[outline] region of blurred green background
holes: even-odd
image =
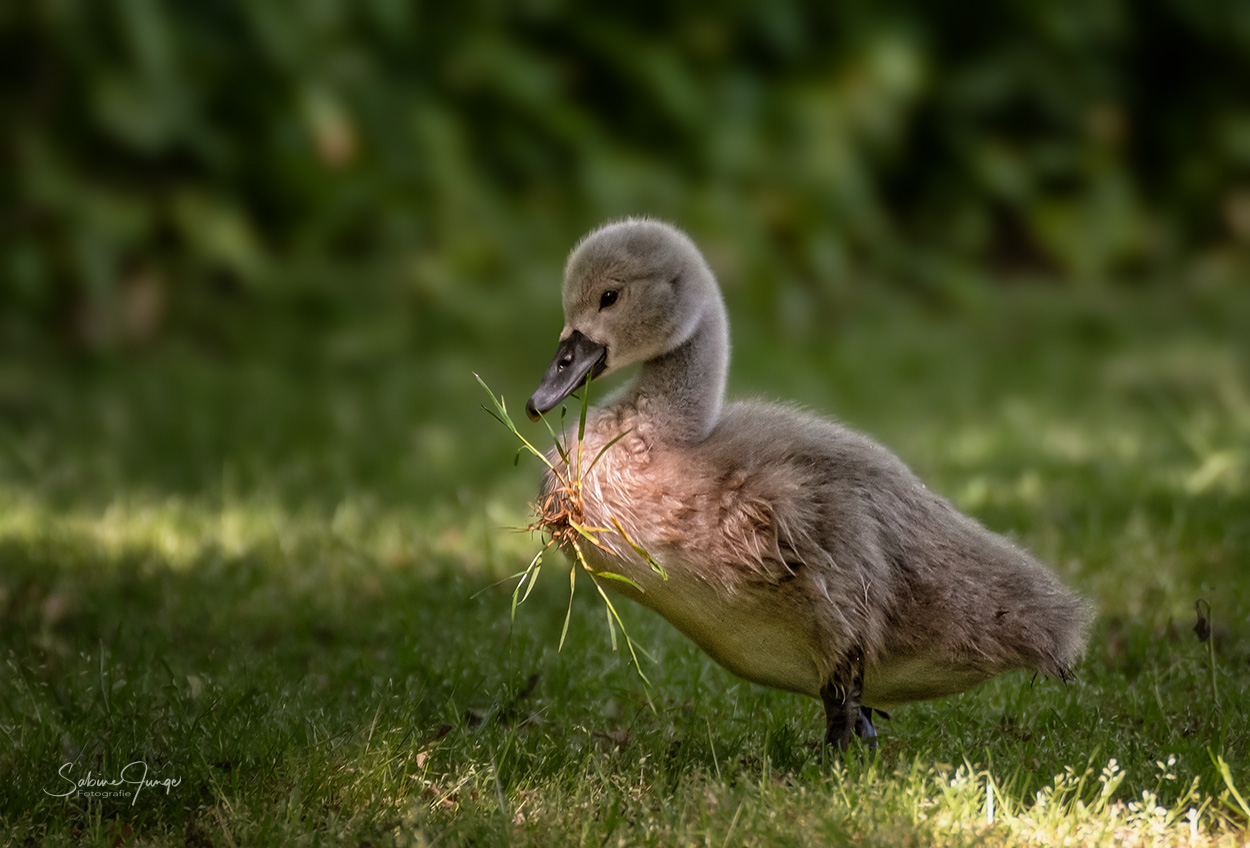
[[[874,283],[938,293],[971,275],[1006,279],[1040,274],[1073,285],[1177,280],[1199,260],[1208,274],[1227,269],[1250,241],[1250,7],[1239,0],[965,4],[894,3],[642,4],[590,12],[555,2],[463,2],[447,8],[398,0],[322,0],[294,3],[43,0],[0,8],[0,112],[4,120],[3,324],[6,347],[44,342],[98,351],[175,334],[230,351],[263,341],[237,327],[264,320],[269,338],[401,313],[426,350],[466,337],[488,338],[521,310],[550,302],[558,258],[584,230],[608,217],[649,212],[690,228],[763,321],[819,321],[856,288]]]
[[[510,439],[479,412],[475,369],[518,408],[547,362],[559,323],[557,287],[563,256],[581,234],[609,217],[647,213],[680,223],[704,247],[726,290],[735,324],[735,390],[790,397],[845,415],[905,451],[909,427],[936,403],[967,413],[1001,401],[1022,367],[1068,387],[1052,404],[1085,403],[1105,384],[1090,364],[1124,337],[1172,339],[1177,392],[1198,378],[1237,383],[1236,367],[1219,377],[1186,351],[1204,343],[1233,356],[1250,234],[1250,5],[1241,0],[971,4],[893,3],[643,4],[588,10],[553,2],[423,4],[393,0],[320,0],[292,3],[45,0],[0,5],[2,208],[0,212],[0,468],[11,501],[96,514],[128,496],[140,504],[261,494],[329,517],[356,493],[383,504],[446,509],[457,523],[500,480],[513,481],[501,504],[527,495],[534,475],[512,471]]]

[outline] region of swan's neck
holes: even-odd
[[[622,400],[633,405],[653,426],[653,432],[667,440],[688,443],[704,440],[719,420],[723,403],[728,370],[729,350],[728,321],[723,303],[718,295],[712,300],[693,334],[680,347],[644,363],[636,381]]]

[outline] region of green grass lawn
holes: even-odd
[[[752,322],[752,311],[728,292],[736,342],[732,393],[796,400],[875,435],[960,506],[1040,554],[1100,610],[1087,659],[1071,684],[1010,674],[959,697],[898,708],[881,726],[881,749],[831,758],[818,749],[824,718],[818,703],[733,679],[648,611],[618,603],[635,642],[651,654],[649,692],[621,652],[612,653],[602,603],[582,578],[564,650],[556,652],[569,590],[556,563],[510,622],[511,582],[538,544],[521,532],[540,470],[484,412],[474,370],[518,409],[546,365],[558,323],[554,284],[532,323],[523,309],[475,335],[346,321],[317,339],[295,329],[225,353],[168,340],[157,349],[88,362],[38,358],[0,366],[0,815],[2,844],[705,845],[1242,844],[1250,808],[1250,296],[1238,292],[1093,294],[1043,286],[976,294],[956,307],[884,296],[855,299],[831,328],[781,332]],[[144,767],[155,786],[77,787],[78,779],[136,779]],[[1194,633],[1196,600],[1208,601],[1212,639],[1201,643]]]

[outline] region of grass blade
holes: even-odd
[[[607,607],[612,617],[620,628],[631,656],[634,666],[649,691],[650,682],[642,668],[632,640],[629,635],[627,629],[603,587],[596,581],[592,581]],[[648,690],[647,698],[650,704],[650,695]]]
[[[561,651],[566,638],[571,618],[572,607],[575,588],[577,568],[570,568],[570,588],[569,601],[557,651]],[[574,539],[573,545],[577,555],[577,559],[582,563],[583,567],[587,567],[580,548]]]
[[[667,581],[667,573],[661,564],[656,560],[643,548],[631,539],[618,520],[613,517],[610,519],[618,532],[638,555],[642,557],[652,569],[656,573]]]
[[[576,472],[576,476],[579,481],[583,478],[581,467],[586,422],[589,403],[591,376],[588,374],[583,387],[579,419]]]
[[[536,562],[541,555],[541,550],[531,562],[524,572],[521,573],[520,579],[514,588],[511,605],[510,616],[511,620],[515,622],[515,614],[519,601],[518,599],[520,590],[530,576]]]
[[[591,380],[589,373],[584,384],[580,410],[578,434],[579,442],[584,439],[586,421],[589,402],[589,391]]]
[[[572,527],[592,541],[595,541],[594,534],[610,532],[612,528],[606,527],[597,527],[582,525],[576,522],[569,521],[569,526]]]
[[[473,601],[486,592],[503,584],[511,580],[524,577],[529,568],[515,573],[487,585],[470,596]]]
[[[1250,806],[1237,788],[1233,779],[1230,768],[1222,756],[1208,752],[1227,788],[1229,794],[1236,804],[1228,804],[1237,808],[1243,816],[1250,820]]]
[[[521,578],[514,589],[512,598],[511,613],[512,620],[515,620],[516,609],[519,603],[523,603],[529,596],[540,572],[542,558],[548,546],[544,547],[538,551],[525,571],[521,574]],[[524,595],[518,598],[521,587],[526,584],[527,578],[529,582]]]
[[[540,419],[543,423],[552,439],[554,445],[563,463],[568,466],[568,456],[567,449],[553,427],[545,414],[540,413]],[[563,418],[565,409],[562,405],[561,410],[561,426],[560,430],[562,434],[564,433]]]
[[[567,520],[568,525],[593,544],[603,550],[610,552],[612,551],[597,540],[593,534],[599,532],[607,532],[608,528],[603,528],[585,527],[571,520]],[[586,571],[593,571],[588,566]]]
[[[636,590],[641,593],[645,593],[645,589],[629,577],[618,573],[607,571],[601,571],[597,572],[591,572],[594,577],[615,580],[627,584]]]
[[[588,476],[605,452],[617,443],[632,431],[632,429],[620,433],[601,448],[585,472]]]
[[[613,652],[617,652],[618,648],[618,643],[614,621],[610,609],[605,607],[605,612],[609,626],[609,631],[611,647]]]
[[[537,581],[541,568],[541,555],[544,551],[540,551],[533,567],[533,574],[531,578],[524,594],[519,601],[523,603],[527,600],[533,588]]]
[[[518,430],[508,414],[501,394],[498,399],[475,371],[474,376],[477,381],[487,393],[495,407],[494,411],[484,406],[482,408],[494,417],[508,429],[515,436],[521,441],[527,450],[542,461],[554,474],[557,470],[544,453],[535,448]]]

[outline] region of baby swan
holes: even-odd
[[[933,493],[893,454],[860,433],[791,407],[750,402],[723,404],[729,357],[728,323],[719,288],[700,251],[684,233],[659,221],[631,219],[606,225],[584,237],[568,258],[562,292],[565,323],[556,355],[526,407],[531,419],[556,407],[587,380],[641,362],[637,379],[587,419],[582,456],[591,457],[620,436],[581,481],[583,524],[615,529],[580,547],[592,568],[627,576],[631,582],[604,580],[604,585],[658,612],[727,670],[749,681],[819,698],[826,708],[826,742],[844,748],[853,734],[874,737],[871,710],[956,693],[1009,669],[1030,669],[1066,679],[1083,650],[1091,611],[1042,564]],[[560,482],[548,471],[543,497],[560,496]],[[664,567],[666,579],[634,550],[631,540]],[[564,471],[554,450],[550,461]]]

